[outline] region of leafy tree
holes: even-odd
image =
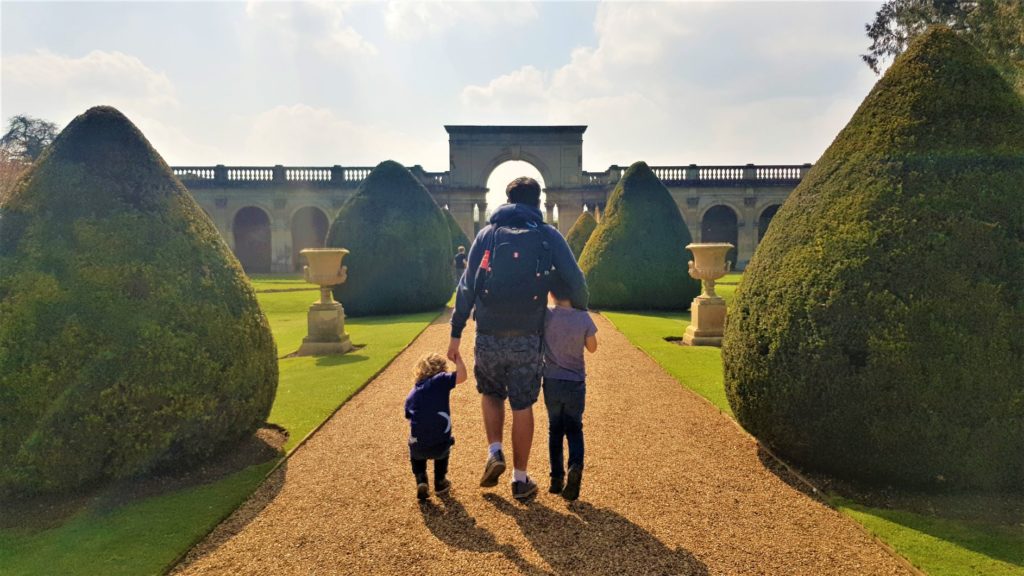
[[[10,159],[30,162],[34,161],[55,138],[58,131],[57,125],[51,122],[26,115],[16,115],[9,120],[7,132],[0,139],[0,148],[5,160]]]
[[[902,53],[913,39],[926,31],[931,24],[942,24],[948,26],[971,43],[985,55],[1003,76],[1020,91],[1024,91],[1024,0],[887,0],[876,14],[874,21],[866,25],[867,34],[872,43],[867,53],[861,57],[876,73],[880,73],[883,63]]]

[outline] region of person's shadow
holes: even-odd
[[[687,551],[680,548],[672,550],[644,529],[611,510],[596,508],[586,503],[576,502],[570,505],[571,513],[563,514],[534,501],[527,507],[520,507],[497,495],[489,493],[483,496],[501,512],[514,518],[539,555],[560,575],[579,574],[589,576],[620,575],[682,575],[705,576],[709,574],[707,566]]]
[[[500,552],[514,564],[521,574],[534,575],[548,575],[548,573],[531,564],[511,545],[500,545],[492,533],[478,526],[474,517],[470,516],[462,504],[450,495],[441,497],[442,507],[429,500],[420,502],[420,509],[425,525],[439,540],[452,547],[475,552]]]

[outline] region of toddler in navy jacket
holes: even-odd
[[[446,478],[450,448],[454,443],[451,424],[449,397],[453,388],[467,379],[467,371],[460,355],[456,357],[456,372],[447,372],[447,360],[439,354],[431,353],[420,358],[414,370],[415,383],[405,402],[405,416],[410,422],[409,444],[411,465],[417,484],[417,498],[425,501],[429,493],[426,465],[428,459],[434,459],[434,493],[439,496],[447,493],[451,484]]]

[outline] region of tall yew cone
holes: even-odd
[[[594,216],[588,211],[584,211],[577,219],[566,235],[566,240],[574,256],[579,259],[586,244],[598,224]]]
[[[590,291],[590,305],[595,308],[620,309],[686,309],[700,290],[699,282],[688,275],[689,252],[684,248],[692,240],[678,208],[664,185],[644,162],[637,162],[628,169],[611,195],[602,221],[592,234],[580,257],[580,266],[585,274]]]
[[[20,181],[0,215],[0,495],[68,490],[105,479],[130,477],[158,468],[187,466],[238,443],[266,420],[276,391],[278,374],[275,343],[252,290],[238,263],[206,215],[135,126],[114,108],[96,107],[73,120]]]
[[[355,194],[342,206],[327,235],[327,246],[347,248],[351,253],[344,259],[348,269],[348,280],[334,289],[335,296],[350,315],[390,314],[441,309],[450,298],[452,290],[452,251],[449,227],[443,212],[426,189],[411,172],[400,164],[389,160],[376,166],[361,184]]]
[[[730,316],[723,348],[727,397],[740,422],[767,444],[801,465],[875,482],[970,488],[1021,490],[1024,485],[1024,103],[981,55],[947,28],[934,28],[915,41],[880,80],[846,126],[780,210],[747,269]]]

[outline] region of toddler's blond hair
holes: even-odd
[[[436,353],[431,353],[423,356],[418,360],[413,371],[416,382],[424,380],[440,373],[447,371],[448,365],[446,358]]]

